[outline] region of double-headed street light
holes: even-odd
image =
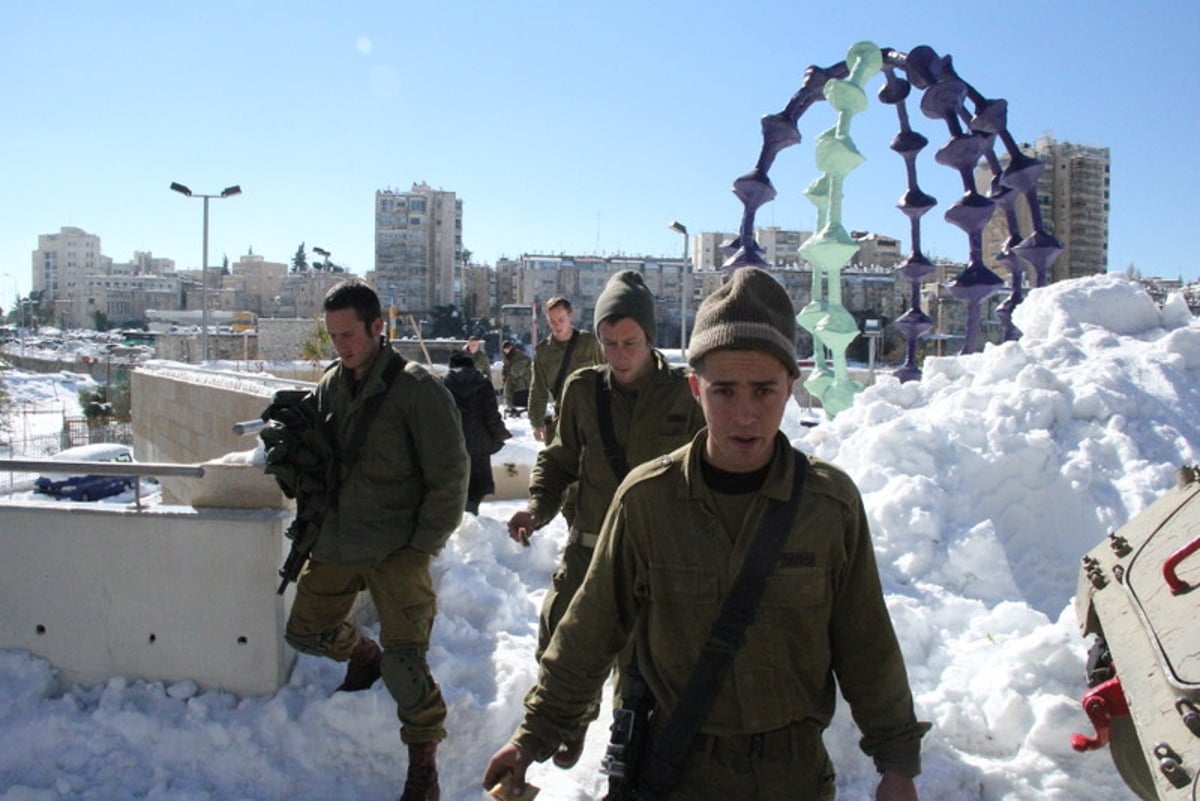
[[[324,257],[325,270],[328,271],[330,267],[330,260],[331,252],[320,247],[314,246],[313,248],[313,252]]]
[[[207,292],[208,244],[208,222],[209,218],[208,203],[210,198],[225,198],[241,194],[240,186],[236,185],[227,187],[218,194],[194,194],[187,186],[173,181],[169,188],[188,197],[203,198],[203,225],[201,287],[202,320],[201,343],[201,362],[207,361],[208,355],[208,332],[209,318]]]
[[[690,278],[691,280],[689,249],[689,235],[687,227],[677,220],[668,224],[671,229],[683,235],[684,239],[683,260],[681,279],[681,342],[680,346],[682,358],[686,363],[688,297],[690,293]]]

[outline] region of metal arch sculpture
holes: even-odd
[[[1045,165],[1022,152],[1007,129],[1007,101],[984,97],[954,71],[950,55],[940,56],[929,46],[919,46],[907,53],[861,41],[850,48],[846,60],[829,67],[808,66],[802,85],[782,111],[762,117],[763,142],[755,168],[734,180],[733,191],[744,207],[738,236],[726,246],[730,254],[722,267],[726,276],[745,265],[770,269],[753,234],[757,210],[777,196],[768,174],[778,152],[801,141],[798,120],[817,100],[828,100],[838,113],[837,124],[817,138],[816,161],[823,173],[805,192],[817,208],[817,231],[799,250],[813,266],[812,302],[797,315],[797,322],[813,334],[815,370],[804,384],[831,416],[848,407],[861,386],[847,377],[844,350],[859,332],[840,298],[840,270],[859,247],[846,233],[841,221],[842,185],[847,174],[864,160],[849,136],[850,117],[866,109],[865,82],[881,71],[886,79],[878,99],[896,108],[900,129],[889,146],[906,162],[907,186],[896,205],[910,221],[912,250],[895,271],[910,282],[911,306],[895,323],[907,340],[906,361],[895,373],[904,382],[922,377],[916,359],[917,343],[933,326],[933,321],[921,308],[920,281],[936,269],[921,252],[921,217],[937,204],[917,183],[916,157],[929,141],[911,127],[906,101],[914,88],[921,92],[920,109],[926,117],[944,122],[951,138],[935,154],[935,162],[958,171],[965,191],[944,216],[966,234],[970,251],[966,266],[949,285],[950,292],[967,303],[967,327],[961,354],[975,352],[982,302],[1004,282],[982,262],[982,232],[997,205],[1002,209],[1010,235],[997,258],[1011,273],[1011,295],[998,311],[1007,341],[1021,335],[1011,324],[1011,312],[1022,299],[1023,273],[1032,266],[1037,287],[1045,284],[1051,266],[1063,248],[1045,229],[1036,195],[1037,180]],[[1031,213],[1032,231],[1022,238],[1014,205],[1017,195],[1025,195]],[[993,175],[986,197],[975,190],[974,169],[984,159]],[[998,138],[1008,155],[1004,166],[994,148]],[[822,355],[830,349],[835,368],[830,372]]]

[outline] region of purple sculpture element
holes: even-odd
[[[934,325],[934,321],[921,310],[920,280],[936,269],[922,253],[920,218],[936,204],[936,199],[922,191],[918,186],[915,160],[918,154],[929,143],[925,137],[911,128],[905,101],[911,90],[911,83],[896,76],[894,68],[884,69],[885,84],[878,94],[881,102],[896,106],[901,129],[891,142],[890,148],[901,156],[905,163],[908,188],[896,205],[909,218],[912,251],[894,271],[909,280],[911,300],[909,309],[894,322],[906,339],[906,356],[904,364],[894,372],[901,381],[920,379],[922,373],[916,361],[918,342]]]
[[[1045,229],[1036,192],[1038,178],[1045,165],[1020,151],[1007,127],[1007,101],[986,98],[955,73],[950,56],[941,56],[924,44],[906,53],[888,48],[881,49],[885,86],[878,92],[881,102],[896,106],[901,128],[890,147],[904,159],[909,186],[896,205],[909,218],[913,250],[895,272],[910,281],[911,307],[894,322],[907,339],[906,363],[894,373],[903,381],[921,378],[916,358],[918,341],[932,329],[933,321],[921,308],[921,281],[936,269],[921,252],[920,220],[937,202],[917,185],[916,157],[929,141],[911,128],[905,103],[913,88],[921,92],[920,108],[927,118],[944,120],[951,138],[937,153],[934,160],[959,172],[965,193],[946,213],[944,218],[964,231],[969,241],[969,263],[949,285],[951,293],[967,302],[967,329],[961,354],[975,351],[983,301],[1000,288],[1004,281],[982,263],[982,230],[997,207],[1003,211],[1010,235],[997,259],[1013,276],[1009,298],[997,309],[1007,340],[1021,335],[1011,324],[1011,312],[1023,299],[1023,277],[1028,265],[1034,271],[1034,286],[1043,286],[1063,247]],[[829,67],[808,66],[802,86],[782,111],[762,119],[763,143],[755,169],[735,180],[734,191],[744,205],[739,235],[727,244],[728,257],[721,267],[727,276],[741,266],[767,267],[754,236],[754,221],[758,209],[777,195],[767,175],[779,151],[802,141],[797,122],[813,103],[825,98],[825,87],[831,80],[844,81],[851,73],[845,61]],[[816,181],[806,192],[818,207],[820,228],[829,207],[831,188]],[[1022,239],[1013,205],[1018,195],[1024,195],[1031,213],[1032,232]],[[986,198],[976,190],[973,173],[981,158],[986,160],[994,176]],[[829,305],[819,287],[824,281],[819,268],[814,266],[813,315]],[[1005,168],[993,150],[997,140],[1004,145],[1008,163]],[[823,356],[823,348],[815,337],[814,356]]]

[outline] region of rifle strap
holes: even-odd
[[[799,505],[807,461],[804,455],[793,449],[795,463],[792,492],[787,500],[770,502],[737,577],[703,648],[698,662],[671,716],[651,745],[639,773],[640,786],[644,785],[652,797],[665,794],[678,785],[682,774],[682,767],[698,729],[707,717],[721,682],[745,638],[745,630],[754,618],[770,576],[774,571]]]
[[[620,447],[616,437],[612,414],[612,397],[607,385],[611,379],[611,371],[601,370],[597,372],[595,387],[595,397],[598,426],[605,455],[619,481],[623,480],[630,469],[623,451]]]
[[[390,358],[382,373],[384,389],[364,402],[361,412],[350,438],[340,455],[339,462],[342,467],[347,468],[353,464],[365,441],[367,430],[382,404],[396,378],[408,363],[400,354],[389,353]]]
[[[570,371],[571,358],[579,336],[579,330],[573,329],[572,335],[566,347],[554,382],[552,386],[552,397],[557,405],[561,397],[561,392],[566,378]]]

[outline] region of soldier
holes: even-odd
[[[524,791],[528,764],[552,757],[603,684],[611,662],[632,634],[637,666],[657,705],[650,721],[652,765],[663,766],[659,756],[674,749],[679,779],[673,788],[660,786],[665,771],[646,769],[639,779],[655,798],[671,801],[835,798],[834,771],[821,739],[835,709],[835,688],[840,688],[863,735],[861,746],[880,772],[876,801],[917,801],[913,777],[920,771],[920,739],[928,726],[916,720],[902,656],[884,601],[862,499],[849,477],[831,464],[795,452],[779,427],[797,375],[794,310],[786,291],[765,271],[744,267],[700,305],[689,350],[690,385],[704,411],[707,427],[688,445],[633,470],[613,498],[588,575],[542,658],[538,684],[527,694],[525,718],[509,743],[494,754],[483,777],[486,788],[506,779],[515,794]],[[722,605],[768,509],[786,508],[783,551],[771,561],[762,599],[711,698],[711,705],[683,741],[655,741],[665,728],[675,733],[676,707],[688,716],[688,687]]]
[[[354,279],[334,285],[324,298],[325,323],[340,360],[324,374],[315,391],[318,413],[328,422],[340,456],[357,450],[353,463],[338,462],[338,479],[305,571],[300,576],[284,637],[298,651],[350,663],[339,691],[367,690],[381,675],[397,706],[401,739],[408,747],[409,767],[401,801],[436,801],[439,795],[436,756],[438,743],[445,738],[446,706],[425,659],[437,604],[429,563],[461,521],[465,503],[469,465],[455,402],[441,382],[416,364],[407,362],[387,345],[379,299],[371,287]],[[358,593],[366,589],[379,612],[382,648],[347,620]]]
[[[563,391],[556,436],[540,453],[531,474],[529,507],[514,514],[509,521],[509,536],[527,546],[530,534],[550,521],[557,514],[570,486],[578,481],[577,510],[570,524],[569,542],[544,602],[540,617],[538,654],[539,659],[587,571],[603,519],[616,488],[630,468],[685,444],[703,426],[702,412],[692,396],[683,368],[672,368],[653,346],[655,332],[654,299],[639,273],[626,270],[611,277],[596,304],[596,329],[607,363],[573,372]],[[598,715],[599,687],[594,703],[554,759],[564,769],[578,761],[588,724]]]
[[[483,346],[483,341],[471,335],[468,339],[463,349],[463,353],[471,357],[477,370],[491,383],[491,360]]]
[[[519,416],[519,410],[528,407],[529,388],[531,380],[532,364],[531,360],[520,345],[506,339],[502,346],[503,363],[502,372],[502,384],[505,398],[506,412],[509,416]]]
[[[533,377],[530,389],[528,410],[534,436],[539,441],[548,443],[553,439],[555,419],[567,377],[576,369],[605,363],[604,357],[598,342],[592,333],[575,329],[572,322],[572,305],[566,297],[553,297],[544,304],[551,333],[540,341],[535,349],[533,364]],[[554,401],[556,415],[547,415],[549,401]]]

